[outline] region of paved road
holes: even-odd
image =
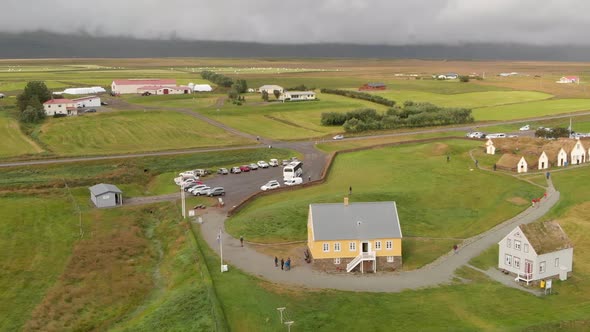
[[[291,271],[282,271],[274,267],[273,258],[257,251],[246,242],[245,247],[241,247],[239,241],[222,231],[223,256],[224,262],[232,265],[247,273],[260,277],[272,282],[309,288],[323,288],[354,291],[383,292],[398,292],[408,289],[415,289],[449,283],[453,277],[455,270],[468,263],[470,259],[479,255],[485,250],[498,242],[510,231],[518,225],[533,222],[549,211],[559,200],[559,193],[550,186],[548,197],[535,207],[531,207],[520,214],[504,222],[490,230],[464,241],[457,254],[449,253],[441,257],[434,262],[418,270],[394,273],[388,273],[366,274],[362,277],[357,274],[330,274],[313,271],[309,264],[295,265]],[[205,242],[219,254],[219,243],[217,239],[219,231],[223,229],[225,215],[219,211],[209,210],[203,216],[204,223],[200,226]],[[196,223],[192,227],[200,227]]]

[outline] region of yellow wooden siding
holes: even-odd
[[[322,241],[312,241],[312,232],[308,227],[308,245],[314,259],[339,258],[356,257],[361,251],[362,242],[370,242],[370,251],[375,252],[377,256],[381,257],[390,256],[402,256],[402,248],[401,246],[402,242],[400,238],[370,240],[366,241],[356,240],[344,240]],[[381,241],[381,250],[375,250],[375,241]],[[351,241],[356,244],[355,251],[349,251]],[[386,241],[392,241],[392,249],[386,249]],[[335,244],[340,242],[340,251],[335,251]],[[328,244],[329,250],[325,253],[323,249],[325,243]],[[311,221],[308,225],[311,226]]]

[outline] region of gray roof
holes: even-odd
[[[314,204],[310,204],[310,212],[312,215],[314,240],[330,240],[353,239],[364,240],[384,238],[402,238],[402,234],[395,202],[390,201],[388,202],[373,202],[351,203],[347,206],[342,203]]]
[[[93,186],[89,188],[89,189],[94,196],[98,196],[108,192],[121,193],[123,192],[120,189],[114,185],[101,183]]]

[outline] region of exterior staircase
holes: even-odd
[[[524,274],[518,273],[517,277],[515,280],[516,282],[521,281],[525,281],[529,286],[530,281],[534,280],[533,279],[533,274],[531,273],[522,273]]]
[[[347,272],[349,272],[353,270],[359,263],[366,261],[375,261],[376,257],[375,252],[364,252],[366,253],[361,253],[357,256],[349,263],[348,263],[346,268]]]

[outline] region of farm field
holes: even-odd
[[[351,201],[396,201],[404,236],[409,239],[413,237],[436,238],[466,238],[482,232],[522,211],[529,204],[519,205],[522,198],[535,197],[541,194],[542,190],[524,182],[519,182],[510,177],[478,171],[470,171],[473,162],[468,158],[468,151],[480,145],[479,142],[449,140],[438,143],[404,145],[342,154],[337,156],[325,185],[276,194],[257,199],[227,221],[226,230],[235,236],[243,236],[255,242],[275,243],[305,239],[308,208],[309,203],[338,202],[347,194],[349,185],[353,188]],[[446,162],[447,153],[451,156],[451,162]],[[449,250],[445,247],[440,254]],[[414,156],[410,159],[403,156]]]
[[[437,105],[447,107],[455,107],[476,108],[480,107],[519,103],[523,103],[551,98],[553,96],[545,93],[530,91],[493,91],[475,92],[451,94],[446,94],[406,90],[392,91],[375,92],[374,94],[380,95],[390,100],[394,100],[399,104],[403,104],[404,101],[427,102]]]
[[[107,113],[55,119],[50,119],[41,129],[40,139],[54,152],[60,155],[78,155],[111,154],[132,152],[219,146],[251,144],[249,140],[239,137],[187,115],[174,112],[131,112]]]
[[[548,100],[508,105],[479,108],[473,110],[473,115],[476,121],[509,120],[530,118],[558,114],[570,113],[580,111],[590,110],[590,99],[559,99],[555,100]]]
[[[26,154],[33,154],[42,152],[43,150],[21,132],[17,121],[7,116],[5,112],[0,112],[0,158],[11,157]]]

